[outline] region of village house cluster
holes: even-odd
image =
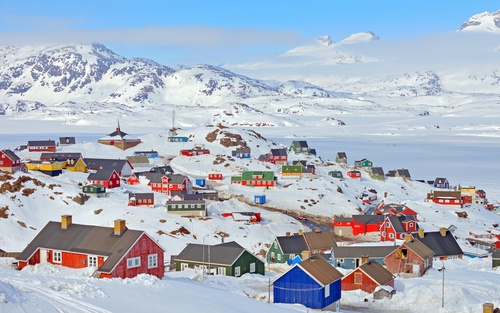
[[[331,229],[307,231],[276,236],[265,255],[254,255],[234,241],[211,245],[189,244],[177,255],[171,256],[171,268],[180,271],[191,269],[201,270],[204,275],[225,275],[238,277],[246,273],[265,274],[266,265],[287,264],[288,269],[272,281],[274,303],[301,303],[309,308],[320,309],[333,304],[339,305],[342,290],[361,290],[374,294],[375,298],[390,297],[396,292],[394,282],[396,275],[407,278],[422,276],[437,260],[460,259],[465,255],[453,235],[453,226],[430,232],[419,227],[418,212],[403,204],[381,202],[368,213],[349,216],[334,216]],[[189,177],[175,172],[169,165],[151,166],[150,160],[160,157],[157,151],[136,151],[125,159],[87,158],[79,152],[57,152],[57,146],[70,146],[76,142],[74,137],[61,137],[58,144],[54,140],[40,141],[29,141],[26,146],[18,149],[41,153],[39,160],[22,161],[13,150],[0,150],[0,170],[10,173],[18,171],[38,171],[49,176],[61,175],[66,171],[88,173],[87,182],[81,186],[82,193],[104,198],[110,190],[126,185],[146,185],[149,192],[128,192],[127,206],[155,207],[155,194],[160,193],[169,196],[164,204],[167,213],[193,217],[205,217],[207,213],[207,201],[218,201],[217,191],[207,188],[207,181],[222,182],[222,173],[207,173],[205,178],[196,178],[194,184]],[[94,276],[100,278],[122,277],[127,278],[143,273],[163,278],[165,270],[165,249],[144,231],[128,229],[125,220],[114,220],[114,227],[106,227],[76,224],[70,215],[62,215],[60,222],[50,221],[17,257],[20,269],[30,265],[46,262],[76,268],[95,267]],[[230,183],[247,187],[276,188],[279,180],[313,178],[317,175],[315,165],[303,160],[288,161],[289,153],[305,156],[316,156],[316,150],[309,147],[306,141],[293,141],[288,148],[273,148],[266,154],[260,155],[256,160],[281,166],[278,174],[271,170],[247,170],[230,178]],[[472,187],[451,187],[446,178],[437,178],[431,182],[425,180],[432,188],[426,199],[438,204],[462,207],[470,203],[487,204],[485,191]],[[367,174],[371,179],[383,180],[395,177],[412,180],[408,169],[396,169],[385,172],[367,159],[356,160],[352,167],[348,166],[346,152],[337,152],[336,163],[342,168],[328,172],[328,176],[341,180],[345,178],[360,180]],[[124,150],[139,145],[140,140],[131,138],[118,125],[115,131],[102,138],[97,142]],[[393,245],[375,244],[368,246],[339,246],[337,240],[346,237],[374,236],[382,243],[392,241]],[[250,212],[223,213],[222,217],[250,223],[260,223],[261,213]],[[211,153],[202,147],[179,150],[179,156],[194,157]],[[363,204],[372,205],[378,200],[376,190],[367,190],[359,196]],[[230,156],[244,159],[252,157],[250,147],[239,147],[230,152]],[[170,130],[167,142],[188,142],[190,137],[177,135],[176,130]],[[254,204],[266,204],[266,195],[255,195]],[[498,252],[493,252],[493,266],[500,266],[500,260]],[[500,248],[500,236],[490,248]],[[351,270],[347,275],[342,274],[337,268]],[[477,239],[482,234],[470,234]],[[490,233],[493,242],[497,235]]]

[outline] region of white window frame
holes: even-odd
[[[324,297],[327,298],[330,296],[330,284],[326,284],[328,285],[325,285],[325,288]]]
[[[89,254],[88,259],[88,266],[91,267],[97,267],[98,265],[98,257],[96,256],[90,256]]]
[[[52,254],[53,259],[52,257],[52,259],[54,263],[62,263],[62,251],[53,251]]]
[[[217,269],[218,275],[222,275],[226,276],[226,268],[224,267],[220,267]]]
[[[158,254],[149,254],[148,257],[148,269],[155,268],[159,267],[158,266]]]
[[[236,266],[238,267],[235,267],[235,277],[239,277],[241,275],[241,271],[240,266]]]
[[[185,271],[188,267],[189,269],[189,267],[188,263],[181,263],[181,267],[180,267],[182,272],[183,271]]]
[[[128,258],[127,261],[127,268],[136,268],[141,266],[141,258],[139,257],[134,257],[132,258]]]
[[[390,239],[394,239],[395,235],[394,237],[394,233],[389,233],[389,237]]]
[[[282,259],[282,255],[281,254],[277,254],[277,258],[280,262]]]
[[[254,263],[250,263],[250,273],[254,273],[256,270],[256,266],[255,261]]]

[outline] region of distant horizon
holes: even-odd
[[[449,1],[432,2],[427,0],[416,3],[405,3],[403,7],[400,2],[388,1],[377,3],[362,0],[346,2],[318,1],[313,5],[294,1],[284,4],[258,1],[249,5],[225,1],[208,2],[188,1],[184,2],[148,0],[132,6],[116,1],[98,2],[94,0],[83,3],[61,3],[56,1],[40,2],[31,1],[0,3],[0,45],[36,44],[102,43],[117,53],[126,57],[139,57],[150,58],[164,65],[209,63],[216,65],[229,62],[246,62],[265,56],[273,55],[304,44],[324,35],[328,35],[335,41],[339,41],[353,34],[370,31],[384,40],[398,40],[454,32],[471,16],[485,12],[493,13],[500,10],[500,4],[489,1]]]

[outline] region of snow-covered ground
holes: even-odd
[[[419,182],[388,179],[382,182],[370,179],[365,173],[361,181],[339,180],[327,176],[328,171],[338,169],[345,172],[349,169],[332,162],[337,151],[346,151],[350,165],[356,160],[366,157],[385,170],[396,168],[409,168],[413,178],[430,180],[436,177],[447,177],[453,185],[472,185],[485,190],[490,201],[497,203],[500,198],[497,179],[500,174],[494,158],[500,152],[498,124],[494,118],[478,120],[452,117],[429,118],[361,117],[347,116],[343,119],[347,125],[327,127],[293,127],[251,128],[265,137],[267,141],[245,128],[225,128],[219,130],[240,135],[252,149],[253,158],[244,160],[229,158],[231,148],[219,144],[220,134],[214,142],[206,141],[207,134],[216,131],[216,127],[184,127],[179,130],[179,135],[193,136],[192,143],[166,143],[165,128],[133,125],[119,120],[123,130],[144,141],[134,149],[123,151],[96,143],[96,139],[114,130],[114,122],[104,116],[95,118],[94,123],[103,127],[69,125],[54,121],[15,120],[0,116],[0,140],[3,148],[14,148],[32,139],[56,139],[60,136],[76,135],[77,145],[60,147],[59,151],[81,151],[85,156],[123,158],[135,150],[157,149],[161,156],[174,156],[170,163],[175,171],[189,176],[192,181],[212,171],[220,172],[225,176],[221,184],[212,186],[225,198],[240,194],[251,204],[254,195],[266,194],[268,208],[293,210],[301,213],[331,217],[335,214],[354,214],[363,204],[356,197],[366,189],[376,189],[380,197],[387,191],[387,202],[402,202],[419,213],[420,227],[428,231],[455,225],[458,241],[464,251],[481,253],[467,243],[468,232],[483,233],[487,230],[498,231],[494,224],[500,224],[500,217],[477,205],[464,209],[441,206],[422,201],[431,186]],[[251,252],[258,253],[277,236],[307,228],[292,217],[253,206],[235,199],[208,203],[209,220],[183,218],[165,213],[165,195],[155,194],[156,208],[128,207],[126,191],[147,191],[146,185],[127,186],[111,191],[109,197],[100,199],[92,198],[82,206],[68,199],[80,193],[77,183],[86,180],[87,174],[66,172],[55,178],[32,172],[29,176],[46,184],[59,184],[52,190],[26,181],[24,188],[37,188],[34,193],[26,197],[21,192],[0,194],[0,207],[8,206],[7,218],[1,219],[0,248],[6,251],[21,251],[49,220],[59,221],[61,214],[71,214],[75,223],[111,226],[114,219],[123,218],[130,229],[144,229],[166,248],[166,260],[181,251],[187,243],[220,243],[222,231],[230,236],[224,240],[235,240]],[[163,280],[142,276],[132,279],[97,280],[89,277],[87,272],[47,265],[28,267],[20,273],[8,267],[12,259],[3,259],[0,268],[0,312],[117,312],[135,312],[148,310],[198,312],[280,312],[291,311],[308,312],[303,306],[268,304],[267,284],[282,268],[274,269],[265,276],[245,275],[239,278],[212,276],[201,279],[197,273],[168,273]],[[466,257],[462,260],[445,261],[445,309],[441,308],[442,273],[436,270],[443,265],[438,261],[424,277],[410,279],[396,278],[396,295],[390,300],[374,301],[364,292],[343,292],[341,305],[344,312],[430,312],[478,312],[485,301],[500,306],[500,271],[491,269],[491,258],[478,259]],[[254,159],[274,147],[289,146],[292,140],[306,140],[319,154],[315,157],[290,154],[290,160],[306,160],[317,167],[317,178],[310,180],[279,179],[279,188],[266,190],[229,185],[230,177],[242,169],[255,170],[271,169],[278,173],[279,167],[258,162]],[[263,223],[248,225],[220,217],[226,211],[255,211],[262,213]],[[210,155],[191,158],[177,155],[179,150],[193,147],[196,143],[212,150]],[[188,235],[161,235],[182,227],[190,231]],[[23,151],[18,154],[23,158],[36,158],[39,154]],[[467,210],[470,219],[458,219],[455,212]],[[160,158],[151,164],[163,164],[168,159]],[[25,174],[17,173],[14,178]]]

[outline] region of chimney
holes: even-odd
[[[286,232],[286,236],[288,237],[292,235],[291,234],[290,232]]]
[[[302,251],[301,255],[302,261],[307,260],[310,256],[310,252],[306,250]]]
[[[315,230],[316,233],[320,233],[321,231],[319,227],[316,227]]]
[[[125,231],[126,227],[126,221],[121,219],[114,221],[114,235],[120,235]]]
[[[369,256],[367,255],[362,255],[361,258],[361,265],[362,265],[368,262],[369,260]]]
[[[72,223],[72,216],[70,215],[62,215],[61,218],[61,229],[67,229]]]
[[[441,236],[445,237],[446,235],[447,229],[443,227],[441,228],[440,229]]]
[[[301,229],[299,230],[298,231],[298,235],[301,236],[303,235],[303,230]]]
[[[424,238],[425,233],[424,230],[425,229],[418,229],[418,235],[420,238]]]

